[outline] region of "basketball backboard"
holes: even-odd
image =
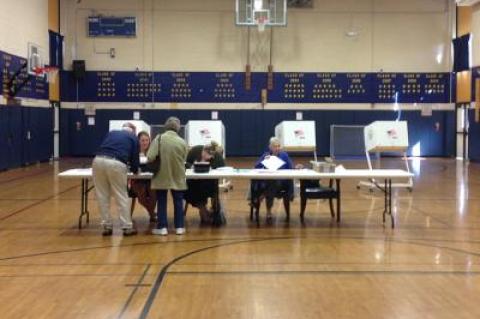
[[[45,52],[43,48],[36,44],[28,42],[27,69],[28,74],[39,76],[38,75],[37,69],[43,68],[48,61]]]
[[[261,23],[263,23],[268,26],[286,26],[287,22],[287,0],[236,0],[236,24],[243,26],[255,26]]]

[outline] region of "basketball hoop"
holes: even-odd
[[[259,32],[263,32],[265,29],[265,27],[268,22],[268,18],[265,16],[259,16],[256,21],[256,22],[258,29]]]
[[[51,66],[46,66],[44,67],[38,67],[33,70],[36,76],[39,77],[44,76],[46,79],[48,83],[50,83],[55,79],[57,74],[58,74],[59,69],[57,67]]]

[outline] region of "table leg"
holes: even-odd
[[[388,186],[389,192],[388,197],[389,197],[388,201],[389,205],[389,211],[391,218],[391,225],[392,229],[395,228],[395,222],[393,213],[392,208],[392,181],[390,178],[388,181]]]
[[[88,201],[88,194],[91,189],[89,189],[89,183],[87,178],[85,181],[85,202],[84,206],[86,217],[86,223],[89,224],[89,218]]]
[[[387,179],[385,179],[384,182],[384,210],[382,216],[383,214],[383,222],[384,224],[386,220],[386,216],[385,216],[387,212],[388,202],[388,192],[387,187],[388,187],[387,183]]]
[[[220,208],[219,189],[218,191],[219,184],[219,180],[215,178],[214,183],[215,183],[214,188],[214,193],[212,205],[213,211],[213,225],[216,226],[221,226],[222,222],[220,214]]]
[[[85,189],[85,183],[86,179],[84,178],[83,177],[81,184],[81,208],[78,223],[78,228],[81,229],[82,227],[82,218],[84,214],[85,208],[85,198],[86,194]]]
[[[336,189],[338,194],[337,203],[337,223],[340,223],[341,219],[341,188],[340,183],[341,185],[341,181],[340,179],[336,179]]]
[[[82,219],[85,215],[86,217],[86,223],[89,224],[89,220],[88,201],[88,193],[95,187],[89,187],[89,185],[88,178],[84,178],[82,179],[81,188],[81,208],[78,223],[78,229],[82,229]]]
[[[386,219],[386,215],[389,214],[391,219],[391,225],[392,229],[395,228],[395,222],[393,213],[392,208],[392,180],[390,179],[385,179],[384,184],[384,204],[383,219],[383,223],[385,223]]]

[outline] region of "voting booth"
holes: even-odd
[[[151,128],[148,124],[141,120],[110,120],[109,123],[109,131],[116,130],[121,130],[124,123],[129,123],[133,124],[136,128],[136,134],[143,131],[147,132],[151,137]],[[147,161],[146,157],[142,156],[140,156],[140,163],[144,165]]]
[[[185,138],[187,143],[190,148],[197,145],[204,145],[208,144],[212,141],[217,142],[225,150],[225,129],[223,123],[220,121],[214,120],[210,120],[200,121],[196,120],[194,121],[190,121],[186,124],[185,129]]]
[[[166,132],[165,125],[161,124],[160,125],[154,124],[155,125],[151,125],[151,135],[152,139],[156,137],[158,135],[160,135]],[[177,132],[178,135],[184,139],[185,139],[185,125],[181,125],[180,128],[179,132]]]
[[[365,127],[364,131],[365,149],[368,167],[373,170],[370,154],[374,152],[378,154],[377,158],[380,164],[381,152],[397,152],[401,153],[406,167],[406,171],[410,172],[407,155],[407,150],[409,146],[408,137],[408,126],[406,121],[375,121]],[[392,184],[392,187],[405,187],[412,191],[413,185],[413,179],[410,177],[407,183],[400,183]],[[357,186],[367,186],[372,190],[374,186],[378,186],[374,179],[369,182],[360,182]]]
[[[223,149],[223,155],[225,156],[226,143],[225,136],[225,128],[222,122],[218,120],[195,120],[191,121],[188,121],[185,127],[185,139],[189,148],[198,145],[204,145],[208,144],[212,141],[214,141],[220,145]],[[219,188],[225,191],[232,189],[233,187],[230,181],[224,178],[219,185]]]
[[[385,152],[387,151],[406,152],[409,146],[408,139],[408,130],[406,121],[375,121],[364,128],[365,147],[367,152]]]
[[[150,125],[141,120],[110,120],[109,123],[109,131],[116,130],[121,130],[124,123],[129,123],[133,124],[136,128],[136,132],[137,134],[142,131],[144,131],[151,135],[151,130]]]
[[[279,139],[283,149],[287,151],[294,152],[308,152],[310,151],[314,153],[315,162],[317,160],[316,151],[316,130],[314,121],[284,121],[275,126],[275,136]]]

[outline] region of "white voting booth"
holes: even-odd
[[[316,129],[314,121],[281,121],[275,128],[275,136],[279,139],[283,149],[289,152],[313,152],[315,164],[317,162],[316,145]],[[294,192],[298,194],[300,185],[297,181],[294,188]]]
[[[217,142],[225,151],[225,129],[223,123],[220,121],[214,120],[210,120],[200,121],[196,120],[194,121],[190,121],[186,124],[185,129],[185,138],[187,143],[190,148],[197,145],[204,145],[208,144],[212,141]]]
[[[146,131],[149,135],[151,134],[151,130],[150,125],[149,125],[143,121],[139,120],[110,120],[109,123],[109,131],[116,130],[121,130],[124,123],[129,123],[133,124],[136,128],[136,132],[137,134],[142,131]]]
[[[316,130],[314,121],[284,121],[275,126],[275,136],[279,139],[284,150],[294,152],[307,152],[312,151],[314,154],[314,158],[317,162],[316,147]]]
[[[377,158],[380,162],[380,156],[382,152],[397,152],[402,153],[405,163],[407,171],[410,172],[407,156],[407,150],[409,146],[408,137],[408,127],[406,121],[375,121],[365,127],[364,130],[365,148],[368,166],[371,171],[373,169],[370,154],[374,152],[378,154]],[[413,186],[413,179],[410,177],[407,183],[398,183],[391,185],[394,187],[405,187],[411,190]],[[373,179],[372,182],[360,182],[358,186],[367,186],[372,190],[374,185],[377,185]]]
[[[208,144],[212,141],[214,141],[220,145],[223,149],[223,154],[225,157],[225,147],[226,143],[225,136],[225,128],[222,121],[216,120],[194,120],[186,122],[188,123],[185,126],[185,139],[189,148],[198,145],[204,145]],[[226,191],[233,188],[230,181],[224,178],[219,186],[222,189]]]
[[[406,151],[409,145],[408,140],[408,130],[406,121],[375,121],[364,128],[364,134],[366,151],[371,152],[393,151],[404,152]]]
[[[110,120],[109,123],[109,131],[116,130],[121,130],[124,123],[129,123],[133,124],[136,128],[136,132],[137,134],[142,131],[143,131],[147,132],[151,137],[151,128],[148,124],[141,120]],[[142,156],[140,156],[140,163],[145,164],[147,161],[146,157]]]

